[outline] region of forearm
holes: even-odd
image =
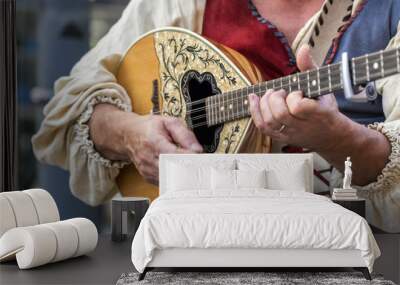
[[[133,116],[137,115],[133,113],[127,113],[110,104],[99,104],[95,106],[94,111],[89,122],[90,136],[97,151],[104,157],[111,160],[129,160],[129,156],[127,154],[123,143],[124,139],[124,132],[122,124],[126,121],[126,116],[129,115]]]
[[[386,164],[391,151],[391,147],[389,142],[385,136],[379,132],[368,128],[352,121],[340,113],[340,116],[337,131],[330,139],[331,141],[328,148],[316,151],[342,173],[344,169],[344,162],[349,155],[353,165],[353,184],[363,186],[375,181],[377,177],[382,171]]]

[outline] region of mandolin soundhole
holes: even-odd
[[[186,104],[186,119],[187,123],[192,129],[198,140],[203,147],[204,152],[211,153],[215,152],[218,146],[220,133],[224,125],[219,125],[208,127],[206,123],[206,116],[204,99],[210,96],[222,93],[218,87],[214,77],[210,72],[200,73],[194,70],[189,70],[184,75],[181,81],[181,88],[183,97]]]

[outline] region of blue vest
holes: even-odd
[[[397,32],[397,28],[400,20],[400,0],[368,0],[359,14],[350,25],[341,38],[337,52],[332,62],[341,62],[341,53],[347,51],[350,58],[381,50],[386,48],[391,38],[395,36]],[[378,99],[373,103],[354,103],[349,101],[344,98],[343,92],[339,92],[335,95],[341,112],[356,122],[363,124],[369,124],[375,122],[381,122],[385,120],[382,105],[382,97],[378,95]]]

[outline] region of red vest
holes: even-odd
[[[267,80],[276,78],[291,74],[297,70],[296,66],[290,63],[290,57],[287,48],[281,40],[276,35],[279,31],[272,25],[265,23],[261,23],[252,13],[247,0],[208,0],[206,4],[203,25],[203,36],[207,37],[239,52],[255,64],[256,64]]]

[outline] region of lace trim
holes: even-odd
[[[380,191],[387,191],[391,190],[394,186],[399,184],[400,178],[400,138],[399,131],[397,127],[389,127],[383,123],[376,123],[368,126],[371,129],[377,130],[386,136],[389,141],[391,145],[391,153],[388,159],[389,161],[383,169],[381,174],[377,177],[377,181],[368,185],[363,189],[368,190],[369,194],[373,192]]]
[[[81,115],[74,126],[74,131],[77,139],[81,145],[83,150],[87,152],[89,158],[90,158],[104,166],[110,168],[122,168],[131,163],[126,161],[112,161],[103,157],[102,155],[95,150],[93,141],[90,138],[89,127],[87,123],[90,119],[96,105],[102,103],[108,103],[113,105],[124,111],[128,112],[131,111],[131,106],[125,103],[120,99],[114,98],[110,95],[106,95],[102,94],[104,95],[99,95],[90,100],[86,109]]]

